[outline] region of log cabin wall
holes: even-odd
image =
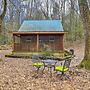
[[[45,34],[47,35],[43,34],[38,35],[38,40],[39,38],[38,43],[39,45],[37,50],[37,34],[33,35],[35,34],[30,34],[32,35],[14,35],[14,40],[15,38],[14,43],[14,51],[27,52],[36,52],[38,50],[39,51],[43,51],[43,47],[44,45],[48,45],[51,50],[57,52],[64,50],[63,49],[63,34],[52,34],[54,35],[50,34]]]
[[[21,51],[32,52],[36,51],[37,49],[36,45],[37,43],[37,36],[35,35],[22,35],[21,38]]]
[[[20,41],[20,35],[13,35],[13,51],[20,51],[21,50]]]
[[[53,35],[49,34],[51,35],[39,35],[39,52],[41,49],[41,52],[44,45],[48,45],[51,50],[56,52],[63,51],[63,35],[55,35],[57,34]]]

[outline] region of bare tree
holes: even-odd
[[[4,0],[3,10],[1,15],[0,16],[0,33],[2,30],[2,24],[4,17],[6,13],[7,5],[7,0]]]
[[[85,31],[85,54],[84,58],[81,63],[80,65],[83,67],[87,68],[85,69],[90,69],[90,12],[87,0],[78,0],[79,4],[80,12],[83,22],[83,24]]]

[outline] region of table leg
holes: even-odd
[[[50,77],[52,77],[52,67],[50,67]]]

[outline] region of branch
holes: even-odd
[[[76,10],[73,6],[72,8],[80,17],[80,13],[79,15],[78,10]],[[71,5],[71,3],[68,4]]]
[[[21,10],[17,8],[15,4],[10,0],[9,0],[12,5],[16,8],[19,13],[21,12]]]
[[[50,19],[49,18],[45,12],[45,11],[41,4],[42,4],[40,1],[41,10],[44,15],[46,19]]]
[[[2,14],[0,16],[1,19],[3,19],[6,13],[7,7],[7,0],[4,0],[4,8]]]

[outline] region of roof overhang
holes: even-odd
[[[14,36],[15,35],[23,35],[36,34],[64,34],[68,32],[12,32]]]

